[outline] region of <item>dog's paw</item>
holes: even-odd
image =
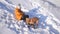
[[[30,29],[30,26],[27,27]]]

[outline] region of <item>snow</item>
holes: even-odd
[[[60,13],[59,10],[60,12],[60,7],[55,4],[57,3],[53,2],[49,1],[51,0],[16,0],[18,1],[14,0],[0,0],[0,34],[60,34],[60,16],[59,18]],[[22,21],[24,20],[18,21],[14,18],[14,13],[13,13],[16,6],[18,6],[18,4],[21,4],[21,10],[27,14],[28,14],[30,18],[33,17],[38,17],[39,19],[39,21],[38,28],[35,29],[30,27],[30,29],[28,28],[25,22]]]

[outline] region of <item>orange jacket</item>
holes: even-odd
[[[22,18],[24,14],[21,10],[22,9],[20,9],[17,7],[16,7],[14,12],[15,16],[15,17],[17,20],[21,20],[21,18]]]

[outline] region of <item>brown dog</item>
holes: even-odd
[[[27,24],[32,26],[33,28],[35,23],[37,26],[38,24],[39,19],[36,17],[32,17],[34,18],[26,18],[26,22]]]

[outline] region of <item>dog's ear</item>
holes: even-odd
[[[38,26],[38,22],[39,22],[37,19],[36,23]]]

